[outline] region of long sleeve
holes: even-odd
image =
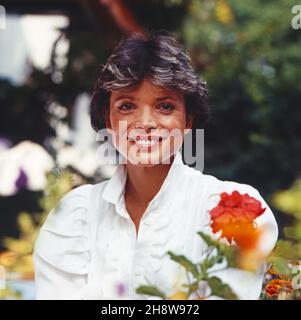
[[[214,190],[214,194],[219,194],[222,192],[226,192],[230,193],[235,190],[243,194],[247,193],[249,196],[253,197],[261,202],[263,207],[266,208],[265,212],[255,220],[258,228],[262,228],[263,232],[258,245],[257,250],[265,257],[267,257],[273,249],[276,243],[278,236],[278,227],[274,216],[270,208],[257,190],[250,185],[237,183],[228,181],[224,181],[218,184],[218,188]],[[259,298],[262,288],[263,279],[265,271],[265,264],[262,264],[256,272],[252,272],[236,268],[222,268],[220,269],[217,267],[216,271],[212,271],[211,275],[219,278],[230,286],[239,299],[246,300],[254,300]],[[214,296],[209,299],[216,299]]]
[[[35,271],[36,299],[82,299],[83,289],[86,283],[87,279],[89,260],[89,238],[87,208],[90,185],[86,185],[73,190],[63,197],[58,206],[51,211],[48,216],[39,233],[35,246],[33,255]]]

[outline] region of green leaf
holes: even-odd
[[[168,253],[171,259],[176,262],[183,266],[188,272],[192,273],[195,278],[197,278],[199,273],[198,270],[197,266],[189,260],[189,259],[182,255],[177,255],[169,251],[168,252]]]
[[[237,267],[237,262],[238,248],[234,246],[231,246],[223,244],[219,244],[218,250],[219,254],[223,256],[227,259],[228,267]]]
[[[224,244],[212,239],[210,236],[202,232],[198,232],[198,233],[206,243],[209,247],[213,247],[217,249],[217,255],[219,258],[215,259],[214,263],[217,263],[219,259],[222,255],[223,256],[227,259],[228,267],[236,267],[237,263],[237,255],[238,251],[237,247]]]
[[[237,300],[238,298],[234,292],[232,290],[229,285],[226,284],[222,282],[219,278],[215,277],[211,277],[207,280],[211,290],[211,295],[219,296],[220,297],[226,299]]]
[[[215,248],[218,244],[218,242],[214,240],[208,235],[200,231],[199,230],[198,235],[200,235],[203,240],[205,241],[208,246],[209,247],[214,246]]]
[[[288,266],[288,261],[285,259],[281,257],[277,257],[273,256],[273,257],[268,258],[268,262],[271,262],[274,270],[275,270],[275,272],[281,275],[285,275],[289,276],[291,274],[291,270]]]
[[[156,287],[154,286],[141,285],[143,286],[139,286],[136,290],[136,293],[141,294],[143,294],[153,296],[161,297],[162,299],[166,299],[165,294]]]

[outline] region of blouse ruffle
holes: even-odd
[[[81,275],[88,274],[90,258],[90,247],[88,219],[88,201],[92,185],[84,185],[73,190],[68,193],[62,198],[57,207],[50,212],[40,231],[35,245],[34,254],[38,256],[53,267],[65,272]]]

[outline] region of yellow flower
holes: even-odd
[[[187,293],[186,293],[182,291],[180,291],[176,292],[176,293],[172,295],[167,298],[169,300],[188,300],[188,298]]]
[[[6,268],[11,267],[16,261],[17,257],[15,253],[11,251],[7,251],[0,253],[0,265],[1,265]]]
[[[234,22],[234,17],[231,9],[227,2],[224,0],[219,0],[215,8],[215,13],[217,20],[225,25],[228,25]]]
[[[301,179],[298,179],[293,185],[290,189],[276,192],[273,197],[273,201],[276,207],[280,209],[282,211],[286,213],[294,215],[295,217],[300,219],[301,217],[301,203],[300,199],[301,195]]]

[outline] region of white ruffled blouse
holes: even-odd
[[[235,190],[249,195],[261,201],[266,211],[255,220],[259,226],[264,225],[267,231],[260,243],[260,248],[267,256],[275,245],[278,235],[278,228],[273,214],[257,190],[249,185],[228,181],[223,181],[189,167],[183,163],[181,153],[178,151],[166,178],[159,191],[149,204],[141,219],[137,237],[135,226],[126,209],[124,197],[124,190],[127,174],[125,165],[119,165],[115,173],[109,180],[93,185],[84,185],[73,190],[63,197],[58,206],[51,211],[40,231],[34,250],[35,280],[38,299],[150,299],[150,297],[136,293],[136,287],[145,284],[153,284],[167,294],[173,294],[178,287],[181,277],[180,266],[169,258],[167,251],[185,255],[194,262],[200,261],[206,250],[206,245],[196,232],[201,231],[211,234],[210,221],[208,210],[218,204],[220,192],[230,193]],[[264,272],[263,268],[254,273],[232,268],[225,269],[216,267],[214,274],[230,286],[240,299],[258,299],[261,291]]]

